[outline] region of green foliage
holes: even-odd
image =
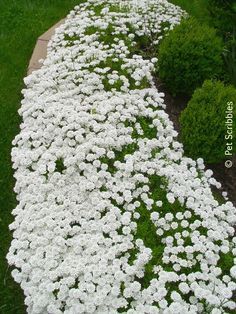
[[[17,205],[13,191],[14,182],[10,159],[11,143],[14,137],[19,131],[18,127],[20,120],[17,114],[19,108],[21,96],[20,92],[23,86],[22,79],[26,74],[27,65],[37,38],[40,35],[61,18],[67,14],[70,9],[81,1],[75,0],[69,0],[65,1],[61,0],[36,0],[32,1],[24,0],[12,1],[0,0],[0,44],[1,48],[0,57],[1,68],[0,79],[1,92],[0,94],[1,140],[0,144],[1,154],[0,158],[1,172],[2,177],[0,181],[1,187],[0,201],[1,215],[1,232],[0,279],[0,314],[22,314],[26,313],[23,293],[18,284],[13,281],[5,258],[12,236],[8,229],[8,225],[12,222],[11,210]],[[163,245],[156,241],[156,236],[155,231],[150,221],[150,214],[144,206],[140,206],[140,210],[141,218],[137,228],[137,233],[136,237],[142,238],[147,246],[151,248],[154,256],[146,268],[146,275],[142,283],[144,288],[150,280],[155,277],[152,270],[153,266],[158,263],[163,249]],[[164,183],[155,176],[150,179],[150,189],[153,191],[152,196],[154,200],[163,200],[163,205],[162,210],[163,214],[169,211],[170,207],[165,197],[166,191],[159,188],[159,186]],[[155,131],[149,127],[150,122],[143,117],[139,121],[144,132],[144,135],[151,138],[156,136]],[[137,148],[135,143],[128,146],[120,152],[116,152],[116,159],[122,161],[125,155],[132,153]],[[62,159],[58,159],[56,163],[56,171],[63,172],[64,168],[64,163]],[[115,160],[103,160],[109,165],[109,169],[115,171],[113,164]],[[88,34],[93,34],[98,30],[90,26],[87,30]],[[175,204],[174,210],[178,211],[185,210],[179,204]],[[230,265],[232,257],[228,256],[222,262]],[[68,42],[73,42],[77,37],[68,37]],[[96,14],[99,15],[102,7],[96,7]],[[108,40],[112,40],[111,35],[107,34],[102,34],[108,36]],[[143,47],[148,39],[144,38]],[[120,64],[117,64],[117,70],[120,70]],[[96,113],[95,107],[92,113]],[[55,290],[55,296],[59,291]],[[112,64],[113,70],[116,65]],[[118,8],[113,8],[114,12]]]
[[[236,4],[235,0],[207,0],[207,7],[209,12],[210,20],[211,25],[215,27],[220,35],[221,35],[225,42],[224,58],[226,71],[226,79],[236,87]]]
[[[207,0],[169,0],[169,2],[179,6],[189,14],[197,19],[202,23],[206,23],[208,24],[210,20],[209,12],[207,8]]]
[[[64,162],[62,158],[60,158],[56,160],[56,167],[55,171],[60,173],[64,173],[62,172],[67,168],[64,166]]]
[[[229,36],[232,33],[236,26],[236,4],[235,0],[207,0],[207,7],[211,18],[211,22],[214,27],[218,29],[219,33],[220,33],[225,37]]]
[[[192,18],[182,20],[180,25],[176,26],[162,42],[160,46],[158,63],[159,67],[159,73],[160,77],[173,94],[186,94],[191,95],[195,88],[201,86],[204,80],[219,76],[222,72],[223,61],[221,55],[223,48],[223,44],[220,38],[216,36],[215,30],[203,24],[198,23],[196,19]]]
[[[233,115],[236,116],[236,89],[231,86],[225,86],[222,82],[205,81],[202,87],[196,90],[186,108],[182,113],[180,118],[181,130],[181,138],[184,145],[185,153],[192,158],[196,158],[200,157],[204,158],[207,163],[215,163],[224,160],[225,158],[226,143],[233,142],[233,149],[232,153],[236,153],[236,124],[234,119],[233,128],[233,132],[234,138],[226,140],[227,132],[226,118],[227,112],[227,104],[232,101],[234,105],[233,111]]]
[[[235,18],[236,10],[236,4],[235,0],[190,0],[192,1],[186,0],[169,0],[169,2],[179,6],[192,16],[193,16],[197,19],[202,23],[206,23],[218,29],[219,33],[226,36],[228,32],[232,32],[233,26],[235,27],[236,23],[236,16]]]
[[[235,30],[232,37],[226,44],[226,46],[223,53],[225,68],[226,72],[225,77],[226,75],[225,80],[228,81],[235,86],[236,86],[236,28]]]
[[[187,11],[190,15],[195,17],[201,23],[205,23],[212,27],[216,29],[218,34],[224,39],[225,45],[223,56],[224,58],[225,69],[225,73],[223,73],[223,77],[224,81],[229,82],[235,86],[236,86],[236,0],[191,0],[193,1],[185,0],[170,0],[173,4],[181,6],[181,8]]]

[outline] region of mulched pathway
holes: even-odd
[[[234,156],[233,160],[232,158],[233,165],[230,169],[226,168],[224,161],[216,164],[206,164],[206,168],[212,170],[214,174],[215,179],[220,182],[222,186],[221,191],[227,191],[229,199],[236,207],[236,156]],[[156,79],[156,86],[159,91],[165,93],[165,98],[164,96],[166,107],[166,111],[169,115],[170,119],[173,123],[176,131],[180,132],[180,126],[179,119],[181,111],[185,108],[190,98],[183,96],[179,97],[173,97],[168,91],[164,84],[158,79]]]

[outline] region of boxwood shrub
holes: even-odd
[[[221,39],[216,35],[215,30],[206,25],[200,23],[193,18],[189,18],[187,19],[183,19],[181,23],[172,30],[163,40],[160,45],[158,61],[159,75],[162,80],[173,94],[184,94],[191,95],[194,90],[201,85],[205,79],[217,78],[222,73],[223,65],[222,55],[223,49],[223,44]]]
[[[232,117],[236,117],[236,89],[232,86],[225,86],[222,82],[206,80],[201,88],[198,88],[194,93],[185,110],[181,114],[180,118],[181,132],[181,138],[184,145],[185,153],[190,157],[195,158],[202,157],[208,163],[214,163],[222,161],[226,158],[225,153],[227,149],[227,143],[232,144],[229,148],[233,148],[229,152],[233,154],[236,152],[236,120]],[[233,106],[233,110],[228,109]],[[233,136],[232,140],[230,132]],[[230,124],[233,120],[233,125]],[[229,159],[232,156],[228,156]]]

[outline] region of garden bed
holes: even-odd
[[[90,0],[71,11],[64,24],[59,27],[48,49],[48,55],[41,69],[25,78],[24,98],[19,113],[22,117],[21,130],[13,142],[12,157],[15,174],[18,205],[13,211],[16,220],[10,225],[14,238],[7,256],[9,264],[15,266],[12,274],[16,282],[20,283],[26,297],[25,302],[29,313],[73,314],[82,313],[126,313],[130,314],[179,313],[232,313],[236,307],[232,297],[235,288],[236,268],[235,264],[236,240],[233,227],[236,221],[236,210],[232,203],[211,193],[213,188],[218,190],[222,186],[213,178],[211,170],[205,170],[204,161],[200,158],[195,161],[184,156],[183,145],[177,141],[177,133],[165,110],[164,94],[155,87],[154,76],[157,58],[143,58],[140,48],[148,36],[154,36],[156,46],[167,32],[176,26],[185,15],[181,9],[163,1],[131,2]]]
[[[236,156],[234,156],[232,160],[232,167],[228,168],[225,166],[225,162],[223,161],[219,163],[215,164],[206,164],[206,168],[212,170],[216,179],[220,182],[222,186],[220,189],[221,192],[227,192],[229,200],[233,202],[234,206],[236,206]],[[166,106],[165,110],[168,114],[171,121],[173,122],[175,130],[179,133],[181,128],[180,125],[179,120],[181,113],[186,107],[190,97],[184,96],[175,96],[177,97],[172,96],[167,87],[158,79],[156,79],[155,82],[157,89],[165,94],[164,98]]]

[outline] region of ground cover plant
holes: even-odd
[[[76,0],[57,0],[56,2],[51,0],[36,0],[32,1],[24,0],[16,0],[12,1],[0,0],[0,105],[0,131],[1,135],[0,148],[0,184],[1,188],[0,199],[0,227],[1,231],[0,244],[0,314],[26,314],[24,303],[23,293],[18,284],[14,282],[11,272],[6,260],[6,256],[12,236],[8,226],[13,220],[11,213],[12,209],[16,206],[16,201],[13,189],[14,185],[13,174],[10,153],[12,145],[12,140],[19,131],[20,118],[16,111],[20,108],[21,90],[23,87],[23,78],[26,74],[27,67],[38,36],[39,36],[60,19],[67,15],[69,11],[80,1]]]
[[[158,59],[139,53],[139,48],[146,39],[154,36],[156,45],[166,32],[180,22],[184,12],[165,1],[130,2],[90,0],[71,11],[64,25],[59,28],[49,47],[48,56],[42,68],[25,79],[24,97],[19,113],[22,117],[21,130],[13,142],[12,157],[15,173],[18,204],[14,210],[15,220],[10,226],[14,236],[7,256],[9,264],[15,266],[12,274],[16,282],[20,283],[26,297],[25,302],[29,313],[167,313],[230,313],[236,308],[231,296],[236,287],[235,245],[234,228],[236,211],[231,202],[224,200],[216,201],[210,188],[221,186],[212,176],[212,171],[204,171],[203,159],[194,160],[184,157],[182,145],[176,139],[177,134],[165,111],[163,96],[155,87],[153,77]]]

